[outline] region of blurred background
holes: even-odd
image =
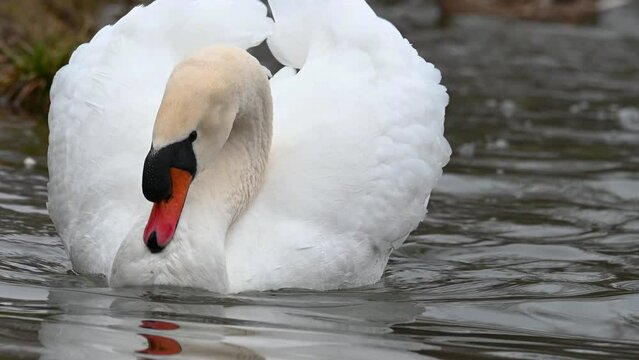
[[[48,91],[53,75],[69,58],[74,49],[80,44],[89,40],[101,27],[114,22],[135,6],[149,3],[150,0],[34,0],[29,1],[3,0],[0,4],[0,93],[2,105],[38,113],[46,112],[48,103]],[[412,34],[429,27],[445,27],[454,16],[461,14],[483,14],[514,19],[589,25],[601,24],[624,31],[637,32],[639,26],[632,15],[621,16],[621,11],[612,17],[605,14],[616,8],[627,10],[630,0],[369,0],[370,4],[377,8],[380,14],[392,20],[410,38]]]
[[[216,354],[221,358],[261,359],[266,352],[278,358],[322,358],[330,350],[334,358],[375,359],[427,357],[449,359],[511,358],[534,359],[636,359],[639,355],[639,109],[639,0],[369,0],[376,13],[394,23],[425,59],[439,67],[451,98],[446,117],[446,136],[454,149],[452,158],[431,198],[427,219],[392,256],[383,280],[374,286],[346,291],[319,293],[294,290],[226,297],[192,290],[148,289],[108,289],[103,278],[74,274],[46,210],[46,169],[48,91],[54,73],[66,62],[75,47],[140,3],[130,0],[0,0],[0,358],[68,358],[70,353],[107,358],[129,356],[142,349],[166,349],[195,357]],[[263,45],[253,51],[273,70],[278,67]],[[169,334],[152,329],[182,329]],[[160,319],[171,324],[148,322]]]

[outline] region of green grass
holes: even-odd
[[[7,94],[12,105],[16,107],[26,108],[36,112],[46,111],[48,104],[48,96],[53,78],[58,70],[67,63],[70,56],[76,45],[57,44],[52,40],[19,41],[13,48],[6,46],[0,46],[0,50],[13,68],[14,76],[11,87],[7,89]]]
[[[106,21],[102,16],[107,5],[120,5],[121,10],[126,11],[135,5],[149,1],[135,0],[50,0],[44,1],[0,0],[0,97],[10,104],[13,109],[39,114],[46,114],[49,106],[49,91],[56,72],[67,63],[70,56],[77,46],[89,40],[98,29],[104,25],[101,21]]]

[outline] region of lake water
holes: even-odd
[[[427,220],[392,257],[383,279],[374,286],[342,291],[317,292],[295,290],[222,296],[204,291],[172,288],[109,289],[102,278],[74,274],[46,210],[46,126],[26,117],[0,112],[0,358],[86,359],[155,358],[277,359],[574,359],[639,359],[639,24],[639,4],[606,13],[597,24],[582,26],[521,22],[491,17],[458,17],[439,27],[435,8],[409,1],[380,8],[380,12],[393,20],[422,54],[442,70],[451,95],[445,131],[456,152],[432,198]],[[37,161],[31,169],[23,165],[26,156]]]

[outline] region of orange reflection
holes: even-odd
[[[175,330],[179,328],[177,324],[169,322],[164,321],[150,320],[142,320],[140,325],[139,326],[139,327],[147,329],[162,330]]]
[[[136,351],[139,353],[154,355],[172,355],[180,353],[182,349],[180,344],[176,340],[169,338],[161,336],[145,334],[139,334],[147,340],[148,344],[146,349]]]
[[[154,355],[171,355],[179,353],[182,351],[181,345],[174,339],[158,335],[144,334],[139,334],[147,340],[147,348],[136,352],[140,353]],[[139,327],[147,329],[166,331],[167,330],[174,330],[179,329],[179,325],[170,322],[155,320],[142,320]]]

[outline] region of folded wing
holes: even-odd
[[[158,0],[145,7],[137,7],[115,24],[104,28],[88,43],[80,46],[73,55],[68,65],[57,73],[51,92],[51,107],[49,117],[50,134],[48,159],[50,176],[48,210],[78,271],[94,273],[107,273],[120,242],[138,217],[147,215],[149,206],[142,196],[141,187],[142,163],[150,146],[152,128],[167,80],[174,66],[186,56],[204,46],[221,43],[231,44],[245,48],[259,44],[272,31],[272,20],[266,16],[267,8],[257,0]]]

